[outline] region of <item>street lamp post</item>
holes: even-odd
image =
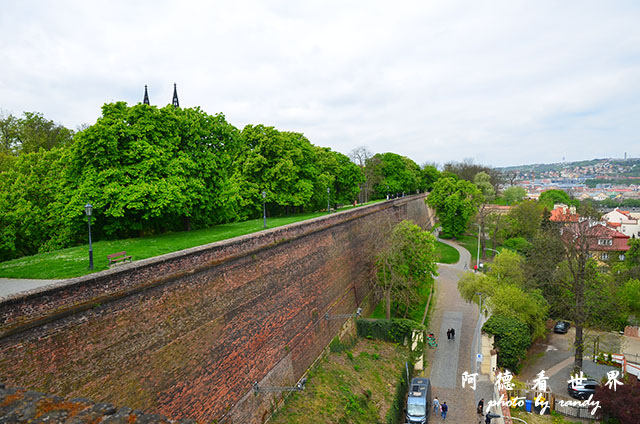
[[[266,191],[262,191],[263,205],[263,228],[266,229]]]
[[[94,270],[93,259],[92,241],[91,234],[91,224],[92,208],[93,208],[91,204],[87,203],[84,207],[86,215],[88,218],[89,243],[89,269]]]
[[[499,254],[501,252],[497,250],[496,249],[488,248],[486,248],[486,247],[483,249],[488,250],[489,250]],[[495,255],[494,256],[495,258]]]
[[[481,228],[479,224],[475,224],[478,226],[478,240],[477,255],[477,259],[476,270],[479,270],[480,249],[480,238]]]
[[[327,212],[330,213],[330,187],[327,187],[327,196],[328,194],[327,203]]]

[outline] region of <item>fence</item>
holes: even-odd
[[[634,353],[624,353],[623,351],[623,355],[626,357],[627,361],[629,361],[633,362],[637,364],[640,364],[640,354]]]
[[[519,409],[526,410],[535,413],[539,413],[543,410],[544,405],[535,406],[535,400],[540,394],[542,398],[541,401],[548,402],[549,407],[544,410],[544,414],[549,414],[552,410],[560,414],[574,418],[593,420],[599,419],[599,409],[592,415],[593,405],[589,406],[586,401],[575,399],[548,391],[535,391],[531,389],[515,389],[508,392],[508,399],[519,398],[523,400],[518,403]],[[527,409],[527,402],[530,405]]]

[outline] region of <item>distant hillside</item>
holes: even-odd
[[[614,173],[620,176],[640,176],[640,158],[617,159],[609,158],[602,159],[596,159],[572,162],[566,162],[547,164],[536,164],[502,167],[497,169],[505,173],[516,171],[523,173],[535,172],[537,174],[548,172],[557,172],[568,169],[583,168],[593,167],[595,172],[600,173]],[[607,169],[615,166],[615,170]]]

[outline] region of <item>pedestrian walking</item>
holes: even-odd
[[[433,401],[433,411],[434,413],[438,413],[440,409],[440,405],[439,401],[437,397],[435,397],[435,399]]]
[[[453,327],[451,330],[451,339],[454,339],[455,337],[455,330]]]
[[[480,415],[483,415],[484,403],[484,399],[482,398],[478,403],[477,409],[477,413]]]
[[[447,337],[450,341],[451,337],[451,331],[450,327],[447,331]]]
[[[448,411],[448,407],[446,403],[447,402],[443,402],[441,406],[441,415],[443,420],[445,419]]]

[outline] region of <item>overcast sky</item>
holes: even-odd
[[[247,124],[266,124],[282,130],[302,132],[315,144],[348,154],[355,147],[366,146],[373,152],[391,151],[410,157],[418,163],[460,161],[472,157],[476,163],[499,166],[567,161],[606,157],[640,157],[640,1],[451,1],[355,1],[351,0],[293,1],[50,1],[0,0],[0,110],[18,115],[25,111],[41,111],[45,117],[71,128],[95,122],[104,103],[124,100],[131,105],[141,102],[146,83],[152,105],[164,106],[170,102],[175,81],[182,108],[199,106],[209,114],[223,112],[230,123],[241,129]]]

